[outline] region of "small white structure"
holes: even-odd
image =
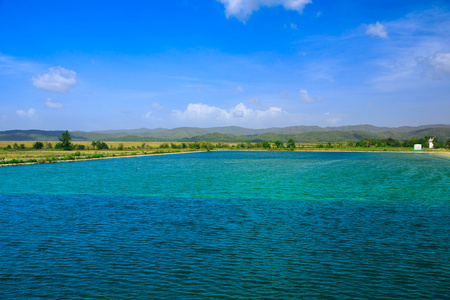
[[[423,151],[422,146],[421,144],[415,144],[414,147],[414,151]]]
[[[433,149],[434,145],[433,142],[434,138],[431,138],[430,136],[429,143],[429,149]]]

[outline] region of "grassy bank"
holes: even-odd
[[[0,166],[27,164],[49,163],[67,161],[98,159],[145,155],[151,155],[171,153],[188,152],[193,150],[182,151],[178,149],[164,149],[142,150],[127,150],[123,151],[113,150],[74,150],[70,151],[50,150],[44,149],[46,150],[20,150],[10,151],[0,150]]]

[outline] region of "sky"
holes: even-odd
[[[393,127],[435,124],[450,124],[450,1],[378,0],[174,0],[167,1],[76,0],[0,0],[0,130],[26,129],[88,131],[118,129],[235,126],[258,128],[315,125],[323,127],[364,124]]]

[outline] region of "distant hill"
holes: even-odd
[[[41,130],[10,130],[8,131],[0,131],[0,140],[3,141],[57,141],[64,131],[62,130],[49,131]],[[82,136],[78,136],[71,132],[72,139],[78,140],[82,140],[85,138]]]
[[[399,140],[406,140],[412,137],[419,138],[429,135],[435,136],[442,141],[450,138],[450,125],[439,124],[413,127],[406,126],[402,127],[379,127],[371,125],[357,125],[334,127],[304,126],[295,126],[279,128],[251,129],[234,126],[206,128],[190,127],[182,127],[171,129],[160,128],[152,129],[143,128],[131,130],[109,130],[84,132],[86,131],[74,131],[70,132],[73,141],[132,141],[145,142],[158,141],[162,142],[175,141],[191,142],[198,141],[223,142],[251,142],[279,140],[285,142],[290,138],[298,142],[323,142],[344,141],[348,140],[355,141],[373,138],[379,139],[388,138]],[[47,131],[43,130],[9,130],[0,132],[0,141],[57,141],[64,130]]]

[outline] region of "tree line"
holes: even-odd
[[[402,147],[407,148],[412,148],[416,144],[421,144],[423,148],[428,148],[428,142],[430,138],[433,138],[434,149],[445,148],[450,150],[450,138],[445,141],[440,141],[437,137],[431,136],[426,136],[422,138],[413,138],[403,141],[396,140],[391,138],[383,139],[367,139],[354,142],[353,141],[339,142],[318,143],[311,147],[320,148],[390,148],[398,148]],[[292,150],[298,147],[292,137],[285,143],[278,140],[274,141],[248,142],[244,142],[233,145],[219,142],[214,144],[210,142],[199,142],[167,143],[161,143],[158,148],[161,149],[183,149],[198,150],[203,149],[207,150],[218,149],[275,149],[281,149]],[[58,139],[60,140],[54,146],[49,142],[42,142],[38,141],[34,143],[31,148],[36,150],[43,149],[78,150],[83,150],[87,149],[84,145],[72,143],[70,133],[66,130]],[[106,150],[111,148],[104,142],[100,141],[92,141],[91,145],[93,149],[102,150]],[[14,146],[9,145],[4,149],[8,150],[26,150],[25,144],[20,144],[14,143]],[[145,149],[152,148],[144,143],[138,148]],[[117,149],[124,150],[124,144],[120,143]]]

